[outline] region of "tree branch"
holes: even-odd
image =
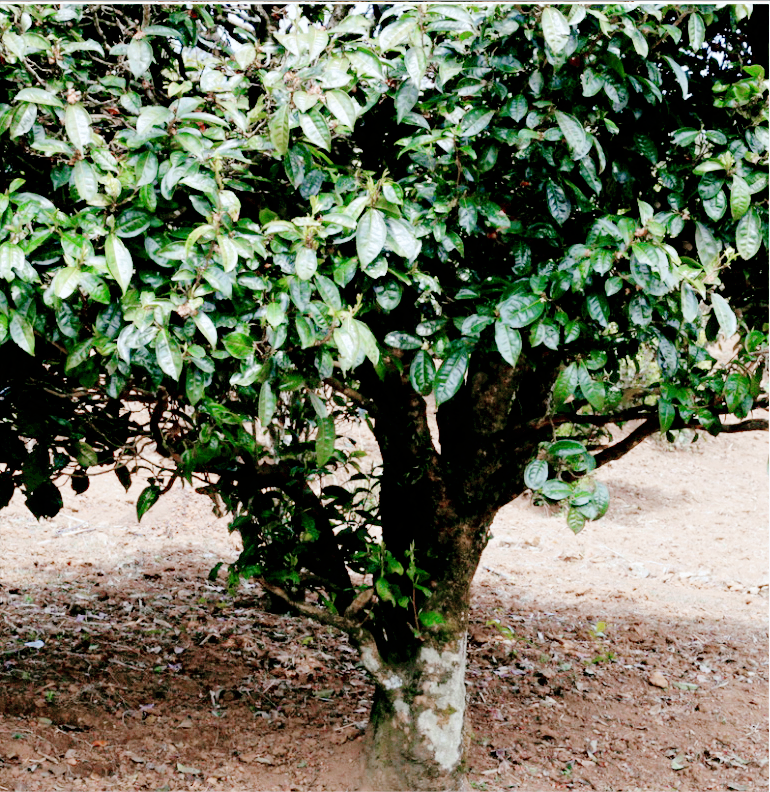
[[[660,428],[657,419],[649,418],[624,438],[603,451],[594,456],[597,468],[602,466],[623,456]]]
[[[371,416],[377,416],[377,407],[376,403],[359,392],[354,389],[347,386],[339,380],[332,377],[323,380],[323,383],[329,386],[340,394],[344,395],[367,411]]]

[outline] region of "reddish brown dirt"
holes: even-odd
[[[609,514],[574,538],[561,519],[520,500],[500,513],[476,580],[469,656],[468,772],[472,788],[491,790],[758,790],[767,788],[768,639],[767,632],[767,437],[750,433],[701,440],[692,448],[671,452],[652,440],[598,474],[614,495]],[[37,524],[16,501],[0,515],[0,652],[0,790],[338,790],[359,788],[359,762],[371,687],[345,638],[302,619],[263,613],[260,590],[245,583],[233,597],[205,576],[216,561],[234,559],[238,543],[210,513],[208,501],[179,488],[172,491],[137,524],[132,506],[141,485],[127,494],[108,476],[97,478],[86,496],[68,496],[58,518]]]

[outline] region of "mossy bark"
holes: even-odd
[[[465,705],[466,637],[462,637],[439,648],[423,645],[413,660],[398,666],[370,668],[378,682],[366,741],[365,788],[376,790],[453,790],[465,788],[463,774],[463,729]]]

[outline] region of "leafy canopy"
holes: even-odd
[[[357,466],[360,453],[336,437],[338,420],[385,410],[375,383],[396,372],[410,389],[445,410],[469,388],[474,365],[518,372],[522,390],[501,407],[510,426],[527,428],[528,452],[493,499],[495,506],[529,488],[565,505],[573,531],[607,510],[607,489],[584,477],[603,459],[587,451],[586,432],[611,420],[645,417],[647,434],[693,423],[717,434],[727,412],[744,419],[758,403],[765,338],[757,305],[767,254],[767,81],[747,42],[749,6],[623,5],[381,5],[360,14],[357,6],[226,7],[222,6],[0,6],[0,129],[5,185],[0,201],[0,343],[4,360],[0,398],[0,506],[20,487],[35,515],[54,515],[62,503],[54,482],[69,474],[76,490],[87,488],[89,471],[109,463],[127,486],[152,440],[166,459],[137,505],[140,517],[175,476],[198,481],[229,510],[245,538],[241,570],[295,585],[334,527],[333,541],[349,568],[376,576],[382,601],[409,599],[385,580],[407,573],[370,530],[377,525],[376,480]],[[623,377],[648,351],[654,356],[652,386],[629,404]],[[708,346],[719,335],[742,337],[730,364],[718,366]],[[309,486],[343,467],[353,476],[349,486]],[[331,572],[320,582],[329,596],[350,583]],[[144,402],[151,409],[150,421],[136,421],[124,405]],[[545,383],[543,398],[526,401],[528,376]],[[411,556],[410,579],[423,596],[430,593]]]

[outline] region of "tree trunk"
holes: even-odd
[[[363,663],[377,680],[375,697],[366,740],[365,790],[456,790],[465,788],[463,773],[463,730],[465,706],[466,635],[464,631],[461,637],[437,648],[423,644],[410,662],[384,668],[371,652],[363,651]]]

